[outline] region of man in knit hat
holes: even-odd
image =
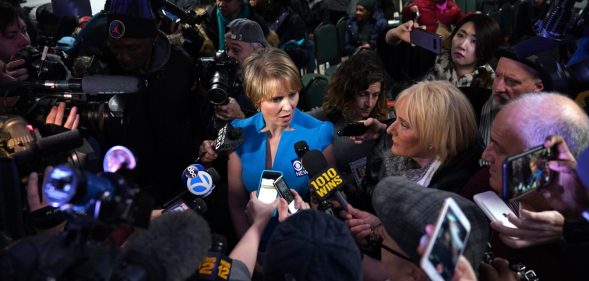
[[[471,230],[463,256],[476,268],[482,260],[488,238],[489,227],[484,214],[474,203],[456,194],[440,190],[425,188],[414,183],[403,177],[388,177],[378,184],[373,194],[373,205],[377,215],[384,227],[384,231],[380,230],[380,234],[384,234],[381,253],[381,260],[390,280],[401,280],[405,277],[411,276],[418,280],[426,280],[425,273],[419,266],[420,255],[417,250],[426,225],[435,223],[446,198],[450,197],[455,200],[471,224]]]
[[[352,55],[360,49],[375,49],[377,41],[379,36],[388,26],[387,22],[381,9],[378,8],[375,0],[358,0],[355,10],[355,17],[349,17],[344,40],[344,51],[346,55]]]
[[[163,203],[185,190],[184,184],[179,175],[197,153],[195,145],[201,141],[197,128],[199,117],[194,110],[196,106],[190,90],[194,82],[194,64],[188,55],[180,49],[172,46],[164,34],[159,31],[148,0],[113,0],[107,18],[108,37],[106,46],[116,60],[110,64],[111,74],[120,75],[137,75],[145,81],[146,88],[140,93],[120,96],[123,100],[124,111],[121,131],[112,134],[112,138],[107,142],[126,145],[139,159],[134,181],[143,186],[155,197],[157,203]]]

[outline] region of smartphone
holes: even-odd
[[[488,191],[482,193],[476,194],[473,198],[475,202],[492,222],[493,220],[501,222],[505,226],[512,228],[518,228],[510,222],[507,217],[508,214],[516,215],[494,191]]]
[[[275,180],[282,176],[282,173],[278,171],[264,170],[261,177],[259,186],[257,194],[258,199],[264,203],[268,204],[273,202],[278,196],[277,190],[274,185]]]
[[[519,198],[531,191],[538,190],[552,182],[553,175],[552,171],[547,167],[547,163],[553,158],[554,152],[550,149],[545,148],[542,144],[521,153],[507,157],[503,163],[502,168],[503,175],[502,192],[501,196],[505,200],[514,200]]]
[[[429,32],[420,28],[413,28],[410,33],[410,43],[418,46],[428,50],[436,54],[440,54],[442,51],[441,40],[441,36],[434,33]]]
[[[470,232],[471,227],[470,223],[455,201],[451,198],[447,198],[445,201],[436,223],[433,235],[430,240],[425,253],[422,257],[421,262],[421,267],[431,280],[436,281],[444,280],[445,281],[451,280],[454,274],[457,263],[465,248]]]
[[[280,197],[284,198],[288,204],[288,208],[290,213],[293,214],[297,212],[298,211],[295,206],[295,201],[290,189],[285,181],[283,176],[281,175],[279,178],[274,181],[274,185]]]
[[[363,122],[351,122],[347,124],[342,128],[342,129],[338,131],[338,136],[358,136],[362,135],[366,133],[369,127],[365,126]]]

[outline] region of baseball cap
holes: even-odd
[[[247,19],[242,18],[238,18],[230,22],[227,26],[227,31],[225,35],[225,39],[231,39],[251,43],[259,43],[266,47],[270,47],[266,40],[263,32],[259,24],[254,21]]]

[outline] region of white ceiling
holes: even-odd
[[[93,15],[99,12],[103,8],[105,1],[106,0],[89,0],[91,5]],[[47,3],[51,2],[51,0],[27,0],[26,3],[22,4],[22,6],[33,7],[34,7]]]

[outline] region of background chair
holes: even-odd
[[[302,76],[303,84],[303,88],[301,91],[301,100],[299,103],[299,108],[304,111],[308,111],[315,107],[322,106],[323,100],[328,83],[328,77],[324,75],[318,74],[309,73]]]
[[[348,18],[347,17],[343,17],[338,20],[338,21],[336,25],[338,41],[338,54],[340,58],[345,57],[344,51],[344,47],[345,35],[347,27],[347,22]]]
[[[317,72],[321,74],[321,65],[324,65],[323,69],[324,69],[323,73],[325,73],[325,69],[327,68],[327,64],[332,67],[337,65],[341,60],[341,58],[338,53],[338,41],[337,30],[335,25],[327,23],[323,23],[316,28],[314,32],[315,36],[315,53],[317,64]]]

